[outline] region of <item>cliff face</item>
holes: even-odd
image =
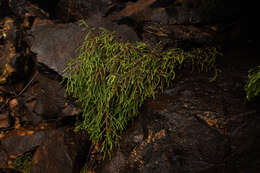
[[[131,172],[193,172],[197,173],[228,172],[259,172],[260,153],[259,149],[259,103],[244,103],[245,95],[243,88],[247,78],[247,70],[260,64],[258,47],[259,43],[257,19],[257,6],[243,1],[205,0],[65,0],[0,0],[0,141],[0,172],[9,172],[22,170],[17,163],[25,163],[25,158],[30,161],[29,167],[32,172],[79,172],[85,164],[91,169],[95,168],[96,172],[126,173]],[[122,135],[121,148],[113,153],[111,158],[101,162],[98,146],[92,147],[86,133],[76,133],[72,131],[77,118],[81,114],[80,105],[70,98],[64,97],[64,87],[59,83],[68,59],[77,57],[76,50],[82,42],[86,33],[79,24],[80,19],[85,20],[87,24],[96,28],[101,27],[114,31],[119,40],[132,42],[141,41],[147,43],[152,47],[159,42],[162,49],[177,48],[188,50],[199,47],[213,46],[222,48],[224,56],[218,59],[218,64],[221,71],[215,83],[209,83],[207,74],[191,73],[183,70],[172,86],[154,100],[148,100],[139,116]]]

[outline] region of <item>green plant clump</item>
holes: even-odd
[[[157,92],[163,90],[175,77],[176,71],[184,64],[188,62],[196,69],[204,71],[216,70],[215,65],[216,56],[219,54],[215,48],[195,49],[191,52],[187,53],[180,49],[172,49],[167,51],[157,50],[152,50],[147,44],[140,42],[134,44],[127,42],[122,42],[116,41],[114,34],[104,29],[99,35],[94,34],[93,29],[86,25],[88,31],[83,44],[79,49],[79,55],[77,59],[71,59],[68,64],[64,72],[67,74],[66,81],[67,81],[66,88],[67,93],[78,99],[82,106],[83,113],[81,119],[76,125],[76,130],[87,130],[93,142],[100,145],[100,151],[104,157],[111,152],[114,147],[118,145],[119,134],[125,129],[127,125],[138,113],[139,109],[147,98],[154,98]]]
[[[24,173],[29,173],[30,170],[32,166],[33,162],[32,157],[33,157],[32,153],[28,152],[30,153],[26,153],[23,155],[18,157],[13,161],[13,165],[15,169],[20,171]]]
[[[260,92],[260,66],[258,66],[254,68],[249,70],[248,79],[249,77],[249,79],[245,87],[246,95],[247,100],[250,101],[254,99],[255,97],[259,96]]]

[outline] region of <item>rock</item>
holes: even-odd
[[[103,16],[107,13],[106,12],[112,4],[112,1],[110,0],[90,0],[86,1],[76,0],[60,0],[57,5],[55,12],[56,16],[58,19],[62,19],[64,21],[76,21],[81,19],[85,19],[93,14],[102,13],[102,17]]]
[[[10,126],[8,112],[4,112],[6,113],[1,113],[0,116],[0,129],[3,128],[8,128]]]
[[[3,150],[2,149],[1,147],[0,149],[0,169],[3,168],[7,168],[8,166],[8,157],[7,153]]]
[[[30,2],[31,1],[23,0],[9,0],[9,5],[10,9],[15,15],[20,17],[21,18],[26,18],[28,16],[38,17],[45,18],[46,18],[50,15],[48,14],[38,7]]]
[[[0,83],[6,83],[8,80],[13,82],[21,80],[28,78],[28,73],[29,75],[32,70],[33,66],[32,55],[22,37],[23,33],[23,28],[19,25],[17,20],[13,18],[7,17],[0,22],[0,25],[2,25],[2,29],[0,26],[1,35],[0,36],[2,41],[0,43],[0,60],[1,58],[0,67]]]
[[[9,105],[10,109],[16,109],[17,108],[19,104],[17,99],[13,99],[9,101]]]
[[[139,0],[134,3],[132,2],[128,2],[125,8],[121,11],[120,12],[118,15],[124,17],[135,16],[133,15],[137,16],[138,14],[138,13],[142,12],[148,8],[154,3],[158,0]]]
[[[112,163],[108,165],[107,164],[103,171],[106,172],[108,172],[119,173],[121,168],[125,165],[127,161],[125,157],[122,152],[117,152],[113,157],[110,162]]]
[[[169,24],[172,25],[191,25],[200,24],[204,22],[203,19],[197,11],[193,9],[189,9],[176,6],[178,7],[172,7],[168,9],[169,15]]]
[[[151,21],[162,24],[168,24],[169,22],[169,17],[167,12],[165,8],[158,8],[154,9],[150,19]]]
[[[97,29],[101,27],[109,30],[116,33],[115,34],[115,35],[118,40],[126,42],[127,41],[134,43],[140,40],[137,34],[134,29],[125,24],[117,24],[112,21],[108,18],[105,18],[100,15],[102,14],[95,14],[97,15],[93,15],[87,19],[86,18],[86,23],[90,26],[91,26]]]
[[[30,120],[35,124],[39,123],[41,120],[41,118],[46,119],[51,119],[63,116],[62,112],[65,108],[66,98],[64,97],[65,93],[65,90],[57,81],[49,79],[46,77],[42,75],[38,74],[34,81],[36,83],[30,88],[29,88],[27,92],[23,94],[24,99],[23,100],[25,103],[26,109],[30,113],[26,115],[28,120]]]
[[[84,137],[80,139],[74,134],[72,129],[61,128],[56,131],[53,131],[48,137],[48,138],[36,151],[33,158],[33,163],[31,173],[44,173],[48,172],[50,173],[55,172],[59,172],[70,173],[79,172],[82,165],[80,163],[84,164],[84,160],[86,156],[87,148],[88,146],[86,138]]]
[[[49,68],[55,71],[60,75],[64,75],[63,71],[66,66],[67,61],[71,58],[75,58],[78,54],[76,50],[82,43],[87,32],[88,31],[83,31],[83,27],[78,25],[80,23],[69,23],[65,24],[42,24],[44,25],[38,24],[33,26],[30,33],[33,37],[28,38],[29,45],[31,46],[31,50],[37,55],[37,59],[38,63],[41,63],[45,65]],[[86,21],[90,26],[99,27],[104,27],[113,31],[118,31],[118,35],[125,40],[137,40],[138,38],[135,33],[132,29],[125,25],[118,25],[114,24],[110,21],[105,19],[99,15],[96,15]]]
[[[6,16],[10,14],[10,10],[8,4],[8,0],[1,0],[0,3],[0,10],[1,8],[0,14],[0,18],[4,18]]]
[[[13,169],[8,168],[6,169],[1,169],[0,167],[0,172],[3,173],[22,173],[20,171]]]
[[[23,153],[34,150],[37,147],[41,145],[46,138],[46,131],[39,131],[34,134],[24,136],[16,135],[1,139],[1,142],[2,146],[9,156],[11,155],[15,155]]]
[[[253,172],[257,172],[259,163],[260,153],[257,147],[260,143],[258,136],[260,119],[255,115],[251,115],[249,118],[238,116],[238,112],[246,112],[248,109],[237,94],[239,92],[243,93],[243,87],[234,89],[231,79],[235,76],[226,76],[220,79],[214,84],[208,82],[207,76],[194,74],[188,77],[189,74],[176,82],[173,88],[165,91],[163,95],[152,101],[148,102],[139,118],[127,130],[122,137],[119,150],[113,154],[111,160],[107,160],[102,164],[98,165],[97,172],[107,173],[118,172],[122,173],[135,172],[149,173],[150,172],[170,172],[192,172],[196,173],[209,172],[236,172],[239,170],[245,170]],[[228,92],[219,88],[229,88]],[[240,80],[245,78],[240,74]],[[237,105],[233,107],[228,105]],[[233,115],[236,115],[235,121]],[[228,84],[223,85],[226,81]]]
[[[61,75],[63,75],[63,71],[66,65],[67,60],[77,55],[76,50],[81,44],[83,40],[86,33],[82,31],[82,29],[78,24],[74,23],[70,23],[68,24],[55,24],[39,25],[33,26],[30,33],[33,37],[30,39],[29,44],[31,48],[32,52],[37,53],[37,59],[38,63],[44,64],[55,71]]]
[[[215,43],[215,34],[199,27],[196,27],[191,25],[185,26],[187,25],[165,25],[163,26],[155,24],[145,24],[144,27],[144,31],[142,34],[143,41],[152,45],[155,45],[159,43],[157,42],[161,42],[161,46],[164,47],[179,47],[184,48],[199,47],[207,45],[214,45]]]

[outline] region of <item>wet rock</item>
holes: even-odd
[[[12,136],[2,139],[1,140],[2,147],[3,147],[9,156],[11,155],[15,155],[31,151],[37,147],[41,145],[46,138],[46,131],[39,131],[34,134],[24,136],[16,135]]]
[[[74,134],[72,129],[66,128],[68,129],[62,128],[54,131],[49,135],[47,140],[43,144],[43,145],[38,148],[34,155],[33,160],[33,165],[30,173],[60,172],[69,173],[79,172],[81,167],[80,163],[84,163],[84,158],[85,160],[88,145],[85,138],[77,138],[77,135]]]
[[[36,53],[37,57],[38,63],[41,63],[45,65],[49,68],[55,71],[59,74],[64,75],[63,71],[66,66],[66,62],[71,58],[75,58],[79,53],[75,51],[82,43],[86,35],[87,31],[83,31],[83,27],[78,25],[80,23],[56,24],[45,24],[38,23],[32,27],[30,33],[33,37],[28,38],[29,43],[31,47],[32,52]],[[118,31],[120,37],[126,40],[137,40],[137,37],[134,31],[125,25],[120,26],[112,23],[109,21],[103,18],[99,15],[97,15],[88,19],[87,22],[90,26],[93,26],[97,28],[101,26],[109,29]]]

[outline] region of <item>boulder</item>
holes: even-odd
[[[85,19],[89,17],[94,14],[101,13],[102,13],[103,17],[105,15],[107,10],[111,7],[112,3],[112,1],[110,0],[82,0],[60,0],[57,5],[56,9],[55,10],[56,18],[61,19],[64,21],[68,22],[69,21],[76,21],[81,19]]]
[[[26,110],[24,121],[30,122],[35,125],[39,124],[42,120],[43,119],[47,120],[49,119],[53,119],[60,118],[67,116],[75,116],[79,111],[75,106],[67,104],[67,100],[64,95],[65,95],[65,90],[64,88],[58,81],[50,79],[45,76],[41,74],[39,74],[35,77],[34,82],[34,83],[22,96],[22,101]]]
[[[9,0],[8,4],[10,9],[17,17],[21,18],[25,18],[29,16],[34,17],[48,18],[49,16],[50,15],[43,10],[38,7],[30,2],[31,1],[23,0]]]
[[[8,168],[6,169],[0,169],[0,172],[3,173],[22,173],[20,171],[13,169]]]
[[[69,128],[60,128],[60,129],[52,131],[49,135],[47,139],[36,151],[33,157],[33,164],[31,169],[31,173],[46,173],[59,172],[70,173],[79,172],[81,167],[84,166],[85,156],[86,158],[86,153],[88,149],[88,144],[87,139],[84,135],[80,137],[73,132],[73,129]]]
[[[33,134],[22,136],[18,135],[14,135],[1,139],[2,148],[6,151],[9,156],[11,155],[15,155],[22,154],[26,152],[34,150],[37,147],[41,145],[46,138],[46,135],[47,131],[38,131]]]
[[[3,128],[8,128],[10,125],[9,121],[9,117],[8,112],[3,112],[5,113],[0,113],[0,129]]]
[[[0,38],[1,39],[0,46],[0,83],[2,84],[7,82],[8,80],[13,82],[21,80],[28,78],[28,73],[29,75],[32,70],[33,66],[32,55],[22,37],[23,33],[23,28],[18,24],[17,19],[11,17],[7,17],[0,21],[0,29],[1,33]]]
[[[67,61],[71,58],[77,57],[78,53],[76,50],[80,47],[84,39],[87,32],[84,28],[84,27],[79,25],[79,23],[55,24],[51,24],[44,21],[34,24],[29,34],[33,36],[28,38],[28,42],[31,48],[31,51],[36,54],[38,63],[41,63],[60,74],[60,75],[64,75],[63,71],[66,66]],[[115,24],[110,21],[105,19],[98,14],[86,20],[87,24],[96,28],[101,27],[114,31],[124,40],[136,41],[138,38],[136,34],[132,29],[125,25],[119,25]]]
[[[86,32],[82,31],[82,29],[79,25],[75,23],[63,24],[46,24],[38,23],[32,27],[29,34],[33,36],[29,38],[29,43],[32,52],[36,53],[38,63],[41,63],[45,65],[49,68],[52,69],[61,75],[63,75],[63,69],[65,68],[67,60],[76,56],[76,50],[81,44],[84,38]]]
[[[148,102],[140,116],[123,135],[120,144],[120,149],[112,154],[112,158],[107,160],[98,166],[96,172],[105,173],[121,173],[138,172],[147,173],[151,172],[156,173],[162,172],[167,173],[178,172],[182,173],[187,172],[201,173],[214,172],[236,172],[240,170],[245,170],[245,172],[255,172],[259,171],[259,159],[260,153],[257,147],[260,143],[258,138],[260,121],[255,112],[251,112],[237,93],[243,93],[243,86],[234,87],[232,83],[233,76],[223,76],[214,84],[208,82],[207,75],[189,74],[189,76],[179,78],[172,89],[168,89],[160,96],[155,100],[148,101]],[[237,81],[244,79],[242,73]]]
[[[7,155],[6,151],[4,151],[1,147],[0,150],[0,168],[7,168],[8,166],[8,153]]]

